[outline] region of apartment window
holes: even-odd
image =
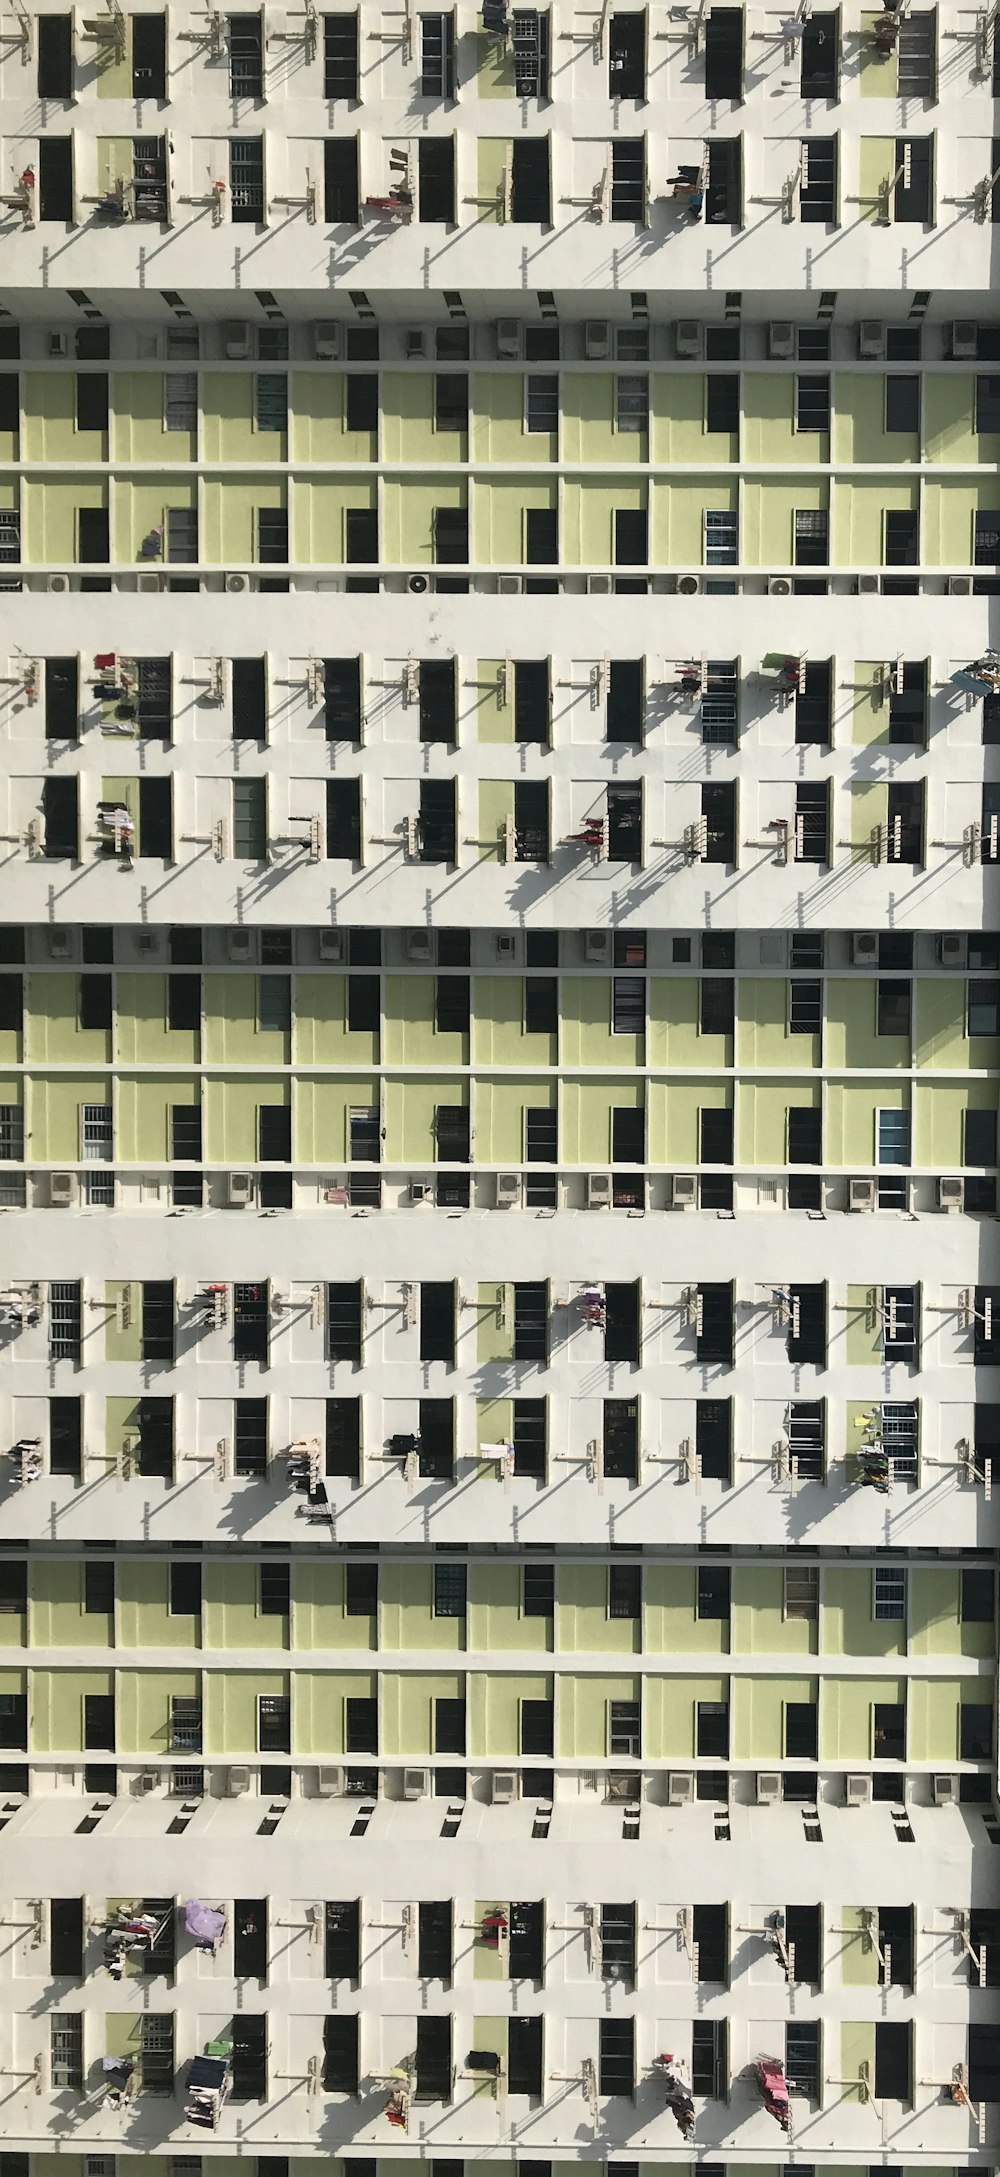
[[[696,1288],[696,1350],[699,1361],[715,1362],[729,1367],[733,1365],[734,1318],[733,1309],[733,1289],[730,1283],[703,1283]]]
[[[328,137],[323,144],[324,166],[324,217],[328,224],[353,225],[358,224],[360,213],[359,149],[357,136],[345,137]]]
[[[452,100],[455,94],[455,27],[453,13],[420,15],[420,97],[439,100]]]
[[[993,1623],[995,1604],[995,1577],[992,1569],[988,1567],[967,1567],[961,1571],[961,1609],[960,1614],[962,1622]]]
[[[926,711],[928,688],[927,661],[904,662],[898,672],[894,671],[889,694],[889,739],[891,743],[923,746],[926,739]]]
[[[785,2074],[790,2090],[817,2101],[820,2094],[820,2025],[818,2021],[796,2021],[785,2026]]]
[[[911,1033],[911,1014],[912,986],[909,981],[884,978],[878,981],[876,988],[876,1033],[880,1036],[909,1037]]]
[[[738,738],[738,691],[737,660],[710,660],[706,661],[701,704],[701,738],[704,745],[721,746],[736,746]]]
[[[75,657],[69,658],[51,657],[44,661],[45,738],[75,740],[79,734],[79,660]]]
[[[132,94],[134,98],[150,97],[164,100],[167,96],[166,45],[166,17],[164,13],[145,15],[136,13],[131,22],[132,48]]]
[[[545,1281],[528,1283],[520,1281],[513,1286],[514,1306],[514,1347],[513,1358],[517,1361],[546,1363],[548,1355],[548,1287]]]
[[[800,567],[826,566],[829,561],[829,515],[825,509],[799,509],[794,511],[794,566]]]
[[[551,220],[550,138],[545,136],[516,138],[511,147],[510,217],[514,223],[539,223],[547,225]]]
[[[263,222],[265,211],[264,178],[264,138],[260,136],[229,139],[229,199],[231,220],[235,223],[257,224]]]
[[[180,508],[168,507],[166,511],[166,558],[169,565],[191,565],[197,563],[199,556],[198,512],[196,508]]]
[[[288,378],[285,372],[259,372],[255,378],[255,420],[257,430],[263,432],[287,433],[288,412]]]
[[[172,1280],[144,1281],[141,1287],[141,1358],[143,1362],[164,1362],[172,1364],[174,1359],[174,1288]]]
[[[9,1693],[0,1695],[0,1751],[26,1752],[28,1744],[28,1714],[27,1695]]]
[[[83,1602],[84,1612],[89,1615],[114,1615],[116,1586],[115,1579],[115,1565],[113,1560],[86,1560],[83,1567]]]
[[[629,2096],[634,2093],[636,2081],[635,2050],[635,2019],[630,2017],[605,2017],[599,2020],[598,2037],[598,2092],[603,2096]]]
[[[66,859],[74,861],[79,860],[79,780],[74,776],[65,778],[49,776],[43,782],[41,795],[45,854],[47,859]]]
[[[37,45],[36,86],[39,99],[53,98],[67,100],[73,97],[73,18],[71,14],[42,14],[35,18]]]
[[[84,1694],[83,1748],[88,1751],[114,1752],[116,1744],[115,1700],[113,1695]]]
[[[608,95],[610,99],[623,98],[644,99],[646,94],[646,25],[644,12],[612,12],[608,28]]]
[[[452,224],[455,218],[455,149],[453,136],[434,136],[419,140],[417,149],[418,197],[418,217],[421,223]]]
[[[797,374],[795,382],[796,419],[796,429],[801,432],[830,432],[830,378],[828,373]]]
[[[433,1702],[434,1718],[433,1737],[434,1753],[439,1754],[449,1754],[465,1757],[467,1741],[466,1718],[466,1706],[464,1698],[446,1698],[438,1697]]]
[[[547,781],[518,780],[514,784],[514,821],[515,859],[519,862],[544,862],[550,858],[549,786]]]
[[[704,517],[704,564],[708,567],[724,567],[737,565],[739,556],[738,543],[738,516],[735,511],[721,510],[706,510]]]
[[[927,224],[932,218],[932,136],[896,139],[894,167],[899,176],[894,189],[893,216],[895,223]]]
[[[715,2019],[693,2018],[691,2030],[691,2083],[694,2094],[716,2099],[724,2098],[728,2091],[728,2021],[724,2018]],[[713,2166],[704,2162],[700,2167],[701,2177],[709,2177]]]
[[[362,782],[360,778],[334,778],[326,780],[326,857],[357,863],[362,860]],[[354,988],[351,981],[348,992]]]
[[[325,736],[328,741],[344,740],[358,747],[362,742],[362,694],[360,657],[328,658],[322,661],[322,693]]]
[[[732,1036],[734,1029],[735,1008],[734,983],[730,977],[702,976],[699,985],[699,1034]]]
[[[522,1616],[550,1618],[554,1615],[554,1567],[550,1564],[526,1562],[522,1569]]]
[[[707,182],[705,192],[705,218],[707,224],[738,224],[742,218],[742,138],[716,136],[710,137],[707,144],[708,162]],[[735,329],[738,353],[739,327]],[[730,329],[718,328],[719,333]],[[711,358],[711,347],[706,350]]]
[[[258,507],[257,512],[257,560],[260,565],[285,564],[289,559],[288,536],[288,517],[286,509],[274,507]]]
[[[705,862],[732,864],[737,860],[737,785],[735,781],[726,781],[718,783],[704,783],[701,788],[701,809],[703,825],[703,845],[701,859]]]
[[[359,94],[359,20],[357,11],[342,14],[328,14],[323,17],[323,60],[324,66],[323,95],[327,100],[339,98],[349,101],[357,101]]]
[[[451,1618],[464,1619],[467,1614],[467,1589],[468,1571],[465,1563],[439,1563],[434,1565],[434,1590],[433,1613],[436,1618]]]
[[[907,1607],[907,1577],[905,1568],[893,1568],[884,1567],[875,1569],[873,1576],[873,1616],[876,1621],[896,1621],[905,1622]]]
[[[24,1153],[24,1116],[22,1107],[16,1104],[0,1104],[0,1162],[22,1162]]]
[[[612,1033],[643,1037],[646,1030],[646,984],[644,976],[615,975],[612,979],[612,1004],[611,1021]]]
[[[226,44],[229,60],[229,95],[234,99],[243,97],[258,100],[263,97],[263,26],[261,13],[253,14],[231,15],[226,19]]]
[[[323,2058],[321,2083],[324,2093],[357,2096],[360,2081],[359,2046],[360,2017],[358,2013],[344,2012],[326,2016],[323,2028]]]
[[[829,861],[830,846],[829,835],[829,789],[825,783],[813,784],[798,783],[795,793],[794,835],[794,858],[797,863],[810,863],[822,866]]]
[[[890,2099],[904,2103],[912,2102],[912,2027],[908,2021],[879,2021],[874,2024],[875,2043],[874,2092],[879,2102]]]
[[[614,562],[616,566],[645,566],[648,561],[648,516],[645,509],[616,509],[614,513]]]
[[[378,1755],[378,1698],[356,1696],[345,1698],[345,1751],[349,1754]]]
[[[606,715],[606,736],[608,741],[637,746],[642,746],[644,731],[645,696],[643,659],[613,660],[609,664]]]
[[[360,1977],[360,1913],[359,1900],[326,1901],[324,1917],[324,1974],[327,1979],[358,1981]]]
[[[551,1759],[554,1745],[554,1705],[551,1699],[523,1699],[520,1703],[519,1730],[519,1748],[521,1755],[531,1758]],[[551,1609],[544,1615],[551,1615]],[[539,1610],[536,1615],[544,1614]]]
[[[729,1705],[725,1702],[698,1701],[696,1705],[696,1754],[701,1758],[726,1761],[729,1757]]]
[[[71,132],[63,135],[42,135],[38,140],[37,155],[38,213],[40,221],[67,222],[74,218],[73,137]]]
[[[729,1620],[731,1612],[731,1572],[727,1566],[700,1566],[697,1573],[696,1618],[700,1620]]]
[[[258,1700],[258,1750],[262,1753],[275,1753],[288,1754],[291,1749],[291,1702],[288,1696],[259,1695]]]
[[[420,660],[418,671],[419,736],[421,743],[440,742],[452,746],[456,738],[456,659],[449,658],[444,660]]]
[[[789,982],[789,1032],[793,1034],[820,1034],[822,1027],[823,1017],[822,994],[822,983],[818,980],[795,978]]]
[[[640,862],[642,858],[642,782],[625,784],[609,782],[607,789],[607,846],[609,859],[613,861]]]
[[[555,566],[559,559],[558,512],[556,508],[526,508],[523,515],[525,564],[531,566]],[[525,578],[525,591],[530,594],[556,594],[559,581],[553,576]]]
[[[839,9],[817,12],[805,19],[800,44],[800,95],[804,98],[822,97],[836,99],[838,90],[838,68],[840,33]]]
[[[53,2089],[82,2091],[84,2083],[83,2054],[83,2013],[58,2012],[50,2017],[50,2083]]]
[[[885,381],[885,430],[887,434],[899,433],[917,435],[920,430],[920,378],[916,375],[887,374]]]
[[[287,1563],[265,1560],[259,1565],[259,1615],[264,1616],[288,1617],[290,1613],[290,1568]]]
[[[989,979],[971,979],[968,985],[967,1033],[970,1038],[988,1037],[995,1038],[1000,1032],[1000,981]]]
[[[730,1400],[700,1399],[696,1402],[695,1451],[703,1476],[729,1482],[731,1478],[732,1454],[732,1406]]]
[[[452,1034],[468,1037],[470,1025],[471,991],[470,978],[466,975],[439,975],[435,978],[434,1001],[435,1031],[440,1034]]]
[[[708,432],[730,434],[738,431],[740,422],[740,373],[723,373],[711,372],[706,379],[706,400],[705,427]]]
[[[743,96],[743,56],[744,18],[742,6],[735,8],[714,6],[709,9],[705,22],[705,99],[741,100]]]
[[[235,778],[232,785],[233,801],[233,850],[236,861],[263,862],[267,856],[267,781],[263,778]]]
[[[525,428],[528,433],[556,434],[559,424],[559,378],[557,374],[544,374],[528,373],[525,380]]]
[[[959,1758],[966,1761],[990,1762],[993,1755],[993,1712],[991,1704],[970,1702],[962,1700],[959,1711]]]
[[[65,1359],[78,1366],[81,1358],[82,1324],[82,1302],[80,1281],[75,1280],[54,1280],[49,1284],[49,1359],[54,1362]]]
[[[109,414],[109,377],[107,373],[77,372],[75,380],[75,403],[76,427],[78,431],[91,430],[102,433],[107,433]]]
[[[514,738],[517,743],[548,746],[550,738],[551,701],[550,690],[550,665],[548,659],[514,662]]]
[[[647,431],[649,419],[649,380],[644,376],[619,374],[615,380],[615,425],[619,432],[642,433]]]
[[[632,138],[612,138],[611,150],[610,218],[614,222],[646,222],[646,152],[644,138]]]
[[[434,422],[436,431],[467,433],[469,425],[469,380],[467,372],[435,373],[434,384]]]
[[[640,1621],[642,1613],[642,1567],[637,1564],[611,1564],[608,1574],[608,1618]]]
[[[641,1755],[641,1726],[640,1705],[638,1701],[612,1699],[609,1703],[609,1755],[639,1759]]]
[[[455,1366],[455,1289],[452,1281],[421,1282],[419,1289],[419,1358],[425,1362],[441,1362],[450,1368]]]
[[[915,510],[902,509],[894,510],[889,509],[884,514],[884,565],[889,566],[917,566],[919,559],[919,517]]]
[[[450,2016],[423,2015],[416,2019],[416,2035],[415,2092],[419,2101],[450,2101],[452,2094],[452,2020]]]

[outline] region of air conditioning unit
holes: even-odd
[[[522,595],[523,585],[522,577],[515,575],[499,575],[497,579],[497,593],[503,595]]]
[[[951,335],[951,354],[957,360],[977,360],[979,328],[977,321],[957,320],[952,322]]]
[[[322,928],[318,934],[318,953],[321,960],[332,962],[342,962],[345,956],[345,933],[339,928]]]
[[[586,1200],[588,1209],[605,1209],[611,1207],[612,1191],[611,1177],[609,1173],[592,1173],[587,1175],[586,1188]]]
[[[250,579],[248,574],[234,571],[226,574],[225,581],[226,592],[231,595],[248,593],[250,586]]]
[[[313,354],[316,360],[335,360],[339,358],[341,341],[341,327],[336,321],[318,321],[313,324],[312,335]]]
[[[857,1807],[871,1804],[873,1796],[873,1781],[871,1775],[861,1774],[848,1774],[845,1780],[845,1804],[849,1807]]]
[[[584,327],[584,346],[586,358],[592,360],[608,359],[611,354],[611,326],[609,320],[586,320]]]
[[[963,1212],[965,1202],[965,1182],[963,1176],[939,1176],[937,1183],[937,1204],[940,1211],[952,1213]]]
[[[53,1171],[49,1176],[49,1206],[54,1207],[71,1207],[75,1205],[78,1195],[78,1178],[76,1172],[62,1171]]]
[[[704,341],[704,326],[699,320],[678,320],[675,329],[675,352],[679,359],[700,359],[703,353]]]
[[[253,1199],[254,1187],[254,1176],[252,1172],[242,1171],[231,1171],[227,1176],[227,1205],[232,1208],[243,1208],[250,1205]]]
[[[145,957],[157,957],[161,955],[162,949],[162,937],[160,931],[148,930],[143,930],[136,933],[136,947],[138,952]]]
[[[786,576],[773,576],[768,578],[767,587],[768,596],[788,597],[792,594],[793,586],[792,579]]]
[[[227,929],[227,950],[230,961],[245,964],[253,960],[255,953],[255,933],[252,929],[236,925]]]
[[[676,593],[683,596],[693,596],[701,593],[702,587],[702,577],[692,574],[685,574],[678,577],[676,581]]]
[[[230,1766],[223,1776],[224,1790],[227,1796],[235,1797],[244,1795],[250,1790],[251,1780],[251,1773],[248,1767],[240,1765]]]
[[[773,360],[788,360],[794,358],[795,328],[791,321],[771,321],[768,325],[767,338],[768,357]]]
[[[587,579],[586,587],[588,595],[606,595],[611,593],[611,577],[607,575],[589,575]]]
[[[517,941],[514,932],[502,932],[497,934],[495,942],[496,954],[499,960],[513,962],[516,958]]]
[[[406,360],[416,360],[423,359],[427,353],[427,334],[425,328],[406,328],[404,335],[405,354]]]
[[[508,1770],[492,1771],[491,1780],[491,1803],[499,1805],[510,1804],[518,1798],[519,1786],[519,1772]]]
[[[409,1182],[408,1189],[408,1197],[411,1204],[422,1204],[433,1201],[434,1195],[434,1186],[433,1181],[414,1179]]]
[[[496,341],[497,359],[502,360],[520,360],[523,348],[523,326],[519,319],[506,317],[498,319],[496,327]]]
[[[248,321],[227,321],[223,327],[223,344],[226,357],[231,360],[245,361],[250,359],[252,350],[252,340],[251,327]]]
[[[858,353],[860,359],[880,360],[884,358],[886,344],[884,323],[876,320],[861,320],[858,327]]]
[[[873,574],[862,574],[857,577],[857,595],[877,595],[880,591],[880,576]]]
[[[69,335],[64,331],[49,331],[47,338],[47,354],[51,360],[66,358],[69,353]]]
[[[139,593],[156,593],[160,591],[162,582],[161,576],[156,573],[147,572],[138,574],[136,586]]]
[[[972,592],[972,575],[967,575],[949,576],[947,583],[947,594],[951,596],[970,596]]]
[[[756,1773],[756,1803],[760,1806],[776,1804],[781,1800],[782,1782],[780,1772],[772,1771],[765,1771]]]
[[[867,1212],[874,1211],[876,1204],[876,1182],[873,1177],[858,1176],[849,1178],[849,1210],[853,1212]]]
[[[55,594],[66,594],[70,589],[70,577],[64,573],[54,573],[47,576],[46,587],[48,592]]]
[[[671,1187],[671,1195],[672,1207],[676,1210],[696,1209],[698,1204],[698,1176],[693,1173],[675,1173],[672,1178]]]
[[[415,963],[430,963],[433,959],[433,932],[426,929],[409,929],[406,934],[406,956],[409,961]]]
[[[963,969],[967,966],[968,943],[965,933],[941,933],[937,940],[937,955],[940,966]]]
[[[932,1779],[932,1793],[934,1806],[940,1807],[957,1804],[958,1798],[958,1780],[953,1774],[935,1774]]]
[[[332,1765],[325,1765],[318,1768],[315,1775],[315,1795],[324,1798],[342,1796],[345,1788],[345,1771],[342,1766]]]
[[[695,1774],[689,1771],[669,1771],[667,1782],[667,1803],[672,1806],[690,1805],[694,1803],[695,1795]]]
[[[612,956],[612,932],[603,930],[586,930],[584,934],[584,960],[591,964],[609,964]]]
[[[137,1790],[140,1795],[146,1795],[157,1789],[160,1783],[160,1775],[158,1771],[147,1770],[139,1774],[137,1781]]]
[[[402,1774],[402,1798],[406,1801],[415,1801],[428,1796],[430,1789],[430,1772],[424,1768],[404,1768]]]
[[[504,1209],[521,1206],[522,1198],[522,1175],[517,1172],[502,1172],[497,1174],[496,1183],[496,1205],[498,1209]]]
[[[409,576],[407,584],[407,588],[411,594],[424,595],[428,590],[428,576],[416,573]]]
[[[853,932],[851,939],[851,964],[857,967],[865,967],[876,966],[878,962],[878,933],[864,932]]]
[[[67,959],[73,957],[73,932],[66,926],[58,926],[50,929],[48,940],[49,955],[53,959]]]

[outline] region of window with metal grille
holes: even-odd
[[[640,862],[642,858],[642,822],[643,816],[642,785],[639,781],[632,783],[609,783],[607,790],[607,817],[606,832],[608,856],[612,861]]]
[[[702,976],[699,985],[699,1032],[704,1035],[718,1035],[731,1036],[734,1030],[735,1008],[734,980],[730,977]]]
[[[885,1286],[882,1292],[882,1334],[883,1352],[886,1359],[915,1361],[917,1350],[919,1302],[919,1286]]]
[[[737,660],[707,660],[700,712],[701,738],[704,745],[736,746],[738,737],[738,683]]]
[[[147,1363],[173,1363],[175,1347],[174,1330],[174,1288],[172,1280],[146,1280],[141,1287],[141,1360]]]
[[[266,1364],[268,1356],[269,1311],[267,1283],[240,1283],[233,1286],[233,1357],[236,1362],[256,1361]]]
[[[618,432],[633,433],[642,433],[648,430],[649,416],[649,382],[646,376],[619,374],[615,380],[615,425]]]
[[[612,978],[612,996],[611,1019],[612,1033],[643,1037],[646,1031],[646,984],[644,976],[616,975]]]
[[[514,817],[515,859],[519,862],[545,862],[550,857],[549,786],[547,781],[518,780],[514,782]]]
[[[463,1563],[449,1563],[435,1564],[434,1569],[433,1614],[437,1618],[465,1618],[467,1610],[468,1567]]]
[[[357,100],[359,96],[359,28],[357,11],[348,13],[328,14],[323,17],[323,96],[327,99]]]
[[[420,15],[420,97],[451,100],[455,94],[455,54],[454,17],[452,13]]]
[[[256,520],[257,534],[257,560],[260,565],[287,563],[289,557],[288,516],[285,508],[271,507],[258,507]]]
[[[598,2036],[598,2091],[604,2097],[634,2094],[636,2079],[635,2056],[635,2020],[630,2017],[602,2017],[599,2021]]]
[[[437,1105],[435,1112],[435,1136],[437,1159],[443,1162],[468,1163],[471,1151],[470,1126],[471,1114],[468,1106],[451,1106]]]
[[[800,1401],[791,1402],[787,1411],[786,1424],[790,1457],[794,1457],[797,1463],[797,1471],[801,1479],[821,1479],[824,1471],[825,1441],[825,1407],[823,1401]]]
[[[64,1359],[79,1363],[81,1355],[82,1320],[82,1302],[80,1281],[56,1281],[49,1284],[49,1358],[54,1361]]]
[[[599,1910],[602,1979],[634,1984],[636,1968],[636,1908],[633,1902],[602,1903]]]
[[[520,1282],[513,1286],[514,1306],[514,1360],[546,1362],[548,1351],[548,1287],[546,1281],[530,1283]]]
[[[0,1161],[11,1162],[23,1162],[24,1150],[24,1116],[22,1108],[15,1104],[0,1104]]]
[[[199,557],[199,536],[198,513],[195,507],[168,507],[166,511],[166,558],[169,565],[195,564]]]
[[[831,225],[836,223],[838,216],[838,146],[837,137],[811,137],[799,141],[799,166],[800,184],[798,194],[799,218],[802,223]],[[820,428],[829,428],[828,422]],[[811,428],[800,424],[798,428]]]
[[[327,1338],[327,1357],[332,1360],[344,1360],[360,1366],[362,1354],[362,1297],[360,1281],[344,1283],[327,1284],[326,1294]]]
[[[18,509],[0,509],[0,564],[11,564],[20,561],[21,556],[20,535],[20,518]]]
[[[788,1329],[787,1348],[790,1361],[817,1366],[826,1366],[826,1287],[824,1283],[795,1283],[788,1288],[787,1302],[790,1319]]]
[[[735,511],[721,510],[706,510],[704,514],[704,563],[707,567],[732,566],[738,564],[738,516]]]
[[[263,27],[261,14],[240,14],[227,17],[226,44],[229,60],[229,93],[232,98],[249,97],[257,100],[263,96]]]
[[[794,513],[794,566],[799,567],[826,566],[829,561],[829,515],[825,509],[796,509]]]
[[[907,1577],[905,1568],[875,1568],[873,1575],[873,1616],[876,1621],[896,1621],[905,1622],[907,1603]]]
[[[918,865],[923,861],[925,788],[923,781],[905,783],[893,782],[888,785],[887,798],[886,859],[891,863],[904,863]]]
[[[790,2090],[803,2095],[812,2100],[818,2100],[820,2092],[820,2025],[818,2021],[798,2021],[787,2023],[785,2029],[785,2074]]]
[[[259,1695],[258,1700],[258,1748],[261,1753],[290,1753],[291,1705],[289,1696]]]
[[[549,433],[554,434],[558,431],[560,410],[559,393],[560,382],[557,374],[541,374],[527,373],[525,380],[525,428],[528,433]]]
[[[608,1615],[610,1619],[640,1620],[642,1612],[642,1565],[624,1564],[611,1564],[608,1570]]]
[[[233,223],[258,223],[263,220],[265,209],[264,182],[264,138],[260,136],[229,139],[229,187],[230,215]]]
[[[608,1751],[611,1756],[621,1756],[638,1759],[641,1755],[641,1715],[639,1702],[631,1700],[610,1700],[608,1704]]]
[[[547,98],[549,94],[551,30],[549,10],[515,10],[512,19],[512,37],[515,98]]]
[[[915,1481],[917,1477],[918,1431],[918,1408],[915,1401],[883,1402],[879,1410],[881,1437],[894,1477],[903,1481]]]
[[[728,2041],[727,2020],[696,2018],[692,2021],[691,2085],[693,2093],[710,2098],[724,2098],[728,2092]],[[706,2168],[702,2164],[702,2177]]]
[[[783,1579],[784,1602],[783,1611],[784,1618],[816,1622],[818,1618],[819,1596],[819,1571],[817,1567],[807,1567],[784,1571]]]
[[[177,1752],[202,1752],[202,1703],[200,1698],[172,1696],[170,1706],[170,1750]]]
[[[821,1032],[823,1021],[822,983],[818,980],[798,978],[789,981],[789,1033],[794,1034],[817,1034]]]
[[[50,2018],[50,2083],[53,2089],[67,2089],[82,2090],[84,2082],[83,2069],[83,2013],[60,2012]]]

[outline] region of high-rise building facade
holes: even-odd
[[[1000,330],[991,229],[1000,217],[1000,33],[986,8],[648,5],[207,9],[108,2],[93,15],[17,0],[0,19],[0,815],[0,1920],[1,2177],[107,2177],[139,2155],[162,2177],[388,2177],[389,2163],[555,2177],[581,2162],[640,2177],[669,2162],[740,2172],[987,2172],[1000,2157],[1000,1837],[996,1755],[1000,996]]]

